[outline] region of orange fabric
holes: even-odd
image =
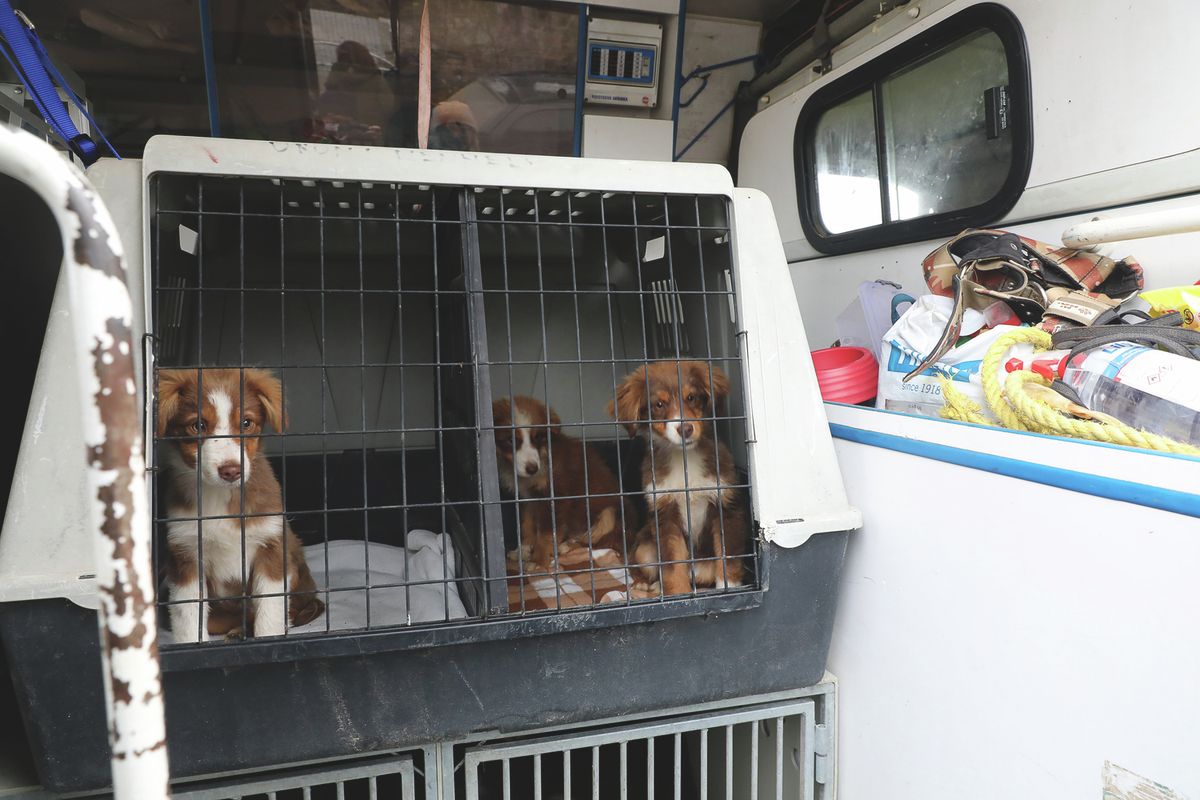
[[[627,600],[647,599],[659,595],[629,588],[632,579],[618,555],[612,551],[603,551],[603,555],[590,557],[587,548],[580,547],[558,558],[558,572],[550,573],[545,568],[525,563],[525,575],[521,576],[521,565],[511,557],[507,562],[509,610],[513,613],[542,611],[610,603],[623,603]]]
[[[418,106],[417,110],[418,124],[417,139],[419,149],[426,149],[428,145],[431,111],[431,45],[429,21],[429,0],[424,1],[420,24],[419,45]]]

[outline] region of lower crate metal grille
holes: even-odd
[[[467,748],[463,755],[461,777],[465,800],[653,800],[657,797],[666,800],[740,800],[761,798],[823,800],[832,797],[825,773],[825,726],[817,724],[817,703],[807,699],[562,735]]]
[[[258,774],[252,777],[211,781],[199,786],[174,788],[172,795],[175,800],[417,800],[414,763],[409,755],[374,758],[330,767],[285,771],[274,774]]]

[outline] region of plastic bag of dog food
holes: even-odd
[[[880,360],[876,408],[937,417],[944,402],[939,377],[946,376],[968,397],[983,408],[985,416],[993,418],[986,405],[980,373],[981,363],[988,349],[1002,333],[1013,330],[1015,326],[1003,324],[988,328],[984,314],[968,309],[964,315],[960,343],[923,372],[904,383],[904,376],[920,364],[937,344],[948,323],[953,307],[953,299],[935,295],[919,297],[913,305],[884,335]],[[1014,348],[1014,355],[1020,355],[1020,348]]]
[[[1151,305],[1150,314],[1155,318],[1174,311],[1179,311],[1183,318],[1183,327],[1200,331],[1200,286],[1185,286],[1144,291],[1140,294],[1141,298]]]

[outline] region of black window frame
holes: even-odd
[[[988,2],[971,6],[894,47],[814,93],[802,107],[794,132],[794,153],[797,195],[801,225],[808,242],[820,253],[833,255],[950,236],[970,227],[980,227],[997,221],[1012,209],[1023,192],[1029,176],[1033,150],[1032,98],[1026,39],[1018,18],[1005,6]],[[1008,97],[1009,128],[1012,133],[1012,158],[1007,176],[996,194],[981,204],[906,220],[892,221],[839,233],[830,232],[821,221],[816,178],[814,136],[817,123],[826,112],[866,90],[873,93],[877,143],[881,135],[879,125],[883,113],[879,101],[880,82],[971,34],[983,31],[994,33],[1002,43],[1009,68]],[[880,152],[879,190],[886,195],[886,171],[882,169],[884,154]]]

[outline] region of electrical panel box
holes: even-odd
[[[662,38],[662,25],[654,24],[589,18],[587,34],[587,69],[584,99],[590,103],[651,108],[657,106],[660,66],[659,62]]]

